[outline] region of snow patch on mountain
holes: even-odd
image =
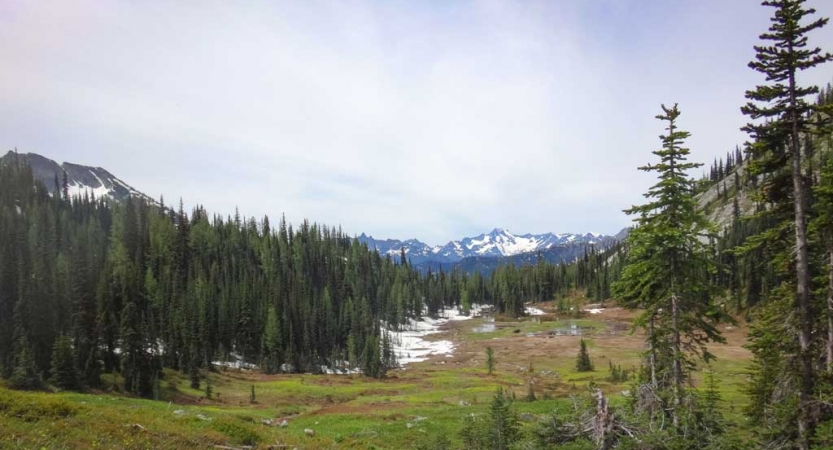
[[[50,195],[55,195],[56,189],[60,189],[65,177],[67,182],[67,192],[72,197],[88,195],[97,199],[107,197],[117,200],[122,200],[129,197],[141,197],[152,203],[156,203],[153,199],[133,188],[103,168],[88,166],[66,162],[59,164],[55,161],[35,153],[16,153],[10,151],[0,159],[0,162],[25,163],[30,167],[35,178],[43,183]]]
[[[415,239],[411,239],[404,241],[389,239],[385,240],[378,240],[363,233],[358,238],[360,242],[367,244],[369,248],[377,250],[380,254],[398,258],[403,249],[408,259],[415,264],[426,261],[447,262],[453,263],[468,257],[478,256],[483,257],[507,257],[531,252],[547,250],[555,246],[576,243],[596,244],[610,238],[599,233],[592,232],[583,234],[565,233],[556,234],[552,233],[538,234],[515,234],[508,230],[500,228],[496,228],[490,232],[472,237],[468,237],[439,246],[430,246]]]

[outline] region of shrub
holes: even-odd
[[[257,433],[242,425],[226,420],[219,420],[211,424],[211,428],[227,436],[234,443],[242,445],[254,445],[260,441],[260,437]]]

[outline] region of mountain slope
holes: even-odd
[[[151,202],[156,203],[153,199],[135,189],[106,170],[100,167],[95,167],[65,162],[60,165],[55,161],[35,153],[17,153],[9,151],[6,155],[0,158],[0,162],[7,163],[15,161],[28,164],[31,168],[35,179],[42,182],[46,187],[50,194],[54,194],[56,187],[56,177],[59,185],[63,182],[64,173],[66,173],[69,195],[74,196],[88,194],[96,198],[107,197],[117,200],[122,200],[128,197],[135,196],[141,197]]]

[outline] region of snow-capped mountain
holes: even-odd
[[[74,196],[87,194],[96,198],[109,197],[119,201],[131,196],[140,196],[154,203],[154,200],[133,188],[106,170],[100,167],[93,167],[65,162],[60,165],[55,161],[35,153],[17,153],[10,151],[0,159],[0,162],[12,162],[16,160],[21,163],[25,162],[31,167],[34,177],[45,185],[50,194],[54,194],[56,187],[56,177],[60,186],[63,182],[63,174],[66,173],[69,196]]]
[[[612,237],[596,233],[575,234],[571,233],[557,234],[553,233],[537,234],[515,234],[505,229],[497,228],[488,233],[473,237],[468,237],[439,246],[432,247],[415,239],[411,239],[404,241],[389,239],[385,240],[378,240],[363,233],[358,237],[359,241],[367,244],[369,248],[375,248],[380,254],[398,257],[403,248],[407,258],[414,264],[430,261],[441,263],[456,262],[469,257],[504,257],[545,250],[558,246],[570,244],[594,244],[611,241]]]

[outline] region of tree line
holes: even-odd
[[[121,373],[126,391],[147,397],[154,396],[165,367],[189,373],[195,383],[214,361],[258,365],[267,373],[313,371],[349,365],[371,376],[381,376],[395,363],[385,329],[394,329],[423,315],[436,316],[443,308],[456,307],[468,312],[476,304],[494,304],[499,313],[524,315],[524,302],[546,300],[570,287],[584,286],[586,268],[544,264],[522,268],[503,266],[490,278],[458,271],[418,273],[403,254],[382,256],[336,228],[305,222],[295,229],[282,218],[274,228],[269,219],[212,216],[200,205],[187,214],[181,203],[177,209],[136,197],[120,202],[86,195],[70,198],[67,182],[56,177],[52,196],[24,162],[11,158],[0,164],[0,373],[19,387],[38,387],[43,380],[60,380],[61,388],[97,387],[102,373]],[[584,257],[587,264],[598,259],[594,250]]]

